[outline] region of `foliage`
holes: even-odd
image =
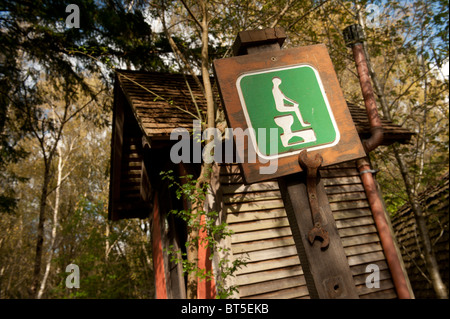
[[[445,39],[448,35],[448,20],[442,14],[443,2],[423,1],[412,1],[404,4],[400,1],[393,1],[383,5],[379,19],[385,23],[375,28],[367,28],[368,46],[374,70],[380,79],[379,96],[383,95],[384,101],[380,100],[381,112],[385,117],[415,133],[409,145],[397,145],[387,148],[379,148],[373,155],[373,160],[381,171],[378,177],[385,190],[385,199],[390,212],[395,213],[399,207],[408,201],[408,195],[402,180],[407,177],[411,182],[412,196],[416,196],[428,186],[434,184],[444,172],[448,170],[449,150],[448,136],[449,128],[448,116],[449,112],[448,77],[443,76],[441,69],[446,60],[448,64],[448,44]],[[403,161],[408,169],[407,176],[403,176],[396,163],[395,154]]]
[[[88,52],[93,57],[112,60],[117,64],[124,64],[144,69],[160,69],[164,67],[152,40],[151,28],[146,22],[141,10],[128,11],[129,1],[71,1],[80,8],[80,28],[69,28],[65,25],[67,1],[56,0],[24,1],[5,0],[0,3],[0,162],[0,211],[10,211],[16,206],[17,196],[9,185],[20,177],[4,173],[6,166],[22,159],[26,154],[20,147],[19,142],[29,134],[31,128],[23,116],[31,106],[41,103],[36,85],[42,78],[42,74],[55,86],[63,87],[64,99],[74,98],[72,94],[78,87],[93,97],[97,94],[87,83],[88,73],[100,73],[105,84],[110,82],[109,73],[103,74],[104,69],[83,53]]]
[[[45,197],[43,216],[43,258],[53,254],[45,298],[151,298],[154,294],[152,284],[153,274],[148,234],[148,221],[123,221],[113,224],[106,221],[109,175],[111,104],[112,96],[110,66],[142,70],[187,72],[188,64],[196,75],[203,65],[201,33],[193,17],[202,18],[201,1],[187,0],[182,1],[106,0],[70,1],[80,7],[81,28],[66,28],[65,23],[67,2],[59,0],[20,1],[3,0],[0,6],[0,298],[30,298],[39,210],[44,178],[47,173],[48,193]],[[211,76],[211,60],[231,55],[230,48],[238,31],[275,26],[285,27],[288,37],[285,47],[323,43],[327,46],[346,99],[362,106],[362,98],[351,52],[344,44],[341,29],[361,19],[366,22],[378,17],[378,22],[366,26],[367,46],[373,68],[379,79],[378,105],[383,116],[416,133],[410,144],[378,148],[372,158],[389,212],[393,215],[408,199],[403,176],[394,155],[398,154],[407,167],[407,178],[411,180],[413,195],[431,185],[448,169],[449,143],[448,79],[439,72],[448,60],[448,0],[374,1],[364,0],[347,1],[311,0],[307,1],[275,0],[256,1],[223,0],[208,2],[208,71]],[[231,234],[223,224],[216,225],[217,213],[195,208],[208,191],[208,183],[198,185],[190,175],[182,185],[175,177],[172,181],[179,197],[188,198],[192,206],[184,211],[172,212],[205,234],[213,254],[221,253],[220,241]],[[58,154],[49,162],[44,159],[56,139],[65,107],[72,112],[92,99],[91,104],[65,122],[58,144],[66,164],[62,175],[67,175],[62,184],[55,247],[50,247],[51,229],[55,225],[50,217],[56,202],[56,177]],[[225,285],[226,278],[233,276],[244,261],[220,260],[223,278],[215,278],[219,288],[219,297],[229,296],[233,288]],[[65,268],[70,263],[79,264],[81,273],[81,288],[75,291],[64,288]],[[199,270],[196,276],[210,280],[215,275]],[[168,32],[155,30],[164,16]],[[174,42],[186,60],[181,62],[169,40]],[[181,258],[185,271],[195,271],[186,258]],[[380,9],[377,16],[367,9],[371,4]],[[205,216],[205,224],[200,223],[200,215]],[[187,12],[186,7],[192,8],[192,16]]]
[[[60,155],[55,155],[57,160],[49,164],[49,191],[46,202],[44,230],[43,260],[46,260],[52,249],[53,255],[47,286],[43,296],[47,298],[150,298],[154,296],[151,254],[149,247],[148,221],[134,221],[117,223],[112,225],[107,220],[107,209],[109,190],[109,168],[110,128],[98,124],[110,119],[111,113],[103,113],[103,106],[111,102],[111,98],[105,92],[98,95],[98,102],[90,104],[64,125],[59,142]],[[19,195],[17,206],[10,214],[2,216],[0,227],[0,298],[29,298],[33,296],[29,288],[32,282],[32,267],[35,256],[37,217],[45,168],[41,146],[38,139],[30,136],[20,141],[19,146],[30,155],[14,163],[10,163],[7,167],[9,173],[28,177],[26,181],[12,183],[15,193]],[[63,168],[63,180],[60,186],[61,198],[57,223],[57,233],[54,247],[50,247],[53,222],[50,217],[55,207],[56,201],[55,189],[57,185],[55,175],[59,156],[63,157],[65,164]],[[66,289],[65,284],[65,268],[70,262],[80,266],[81,284],[80,289]],[[32,123],[45,129],[38,135],[47,139],[44,145],[50,146],[54,141],[56,122],[50,124],[49,117],[41,117],[39,121]],[[64,105],[58,91],[46,95],[48,103],[36,106],[41,114],[51,114],[52,107]],[[78,106],[91,99],[90,97],[78,90],[77,101]],[[90,79],[88,83],[94,87],[101,86],[99,80]],[[45,82],[39,82],[41,86],[45,86]],[[56,108],[56,114],[62,109]]]
[[[140,228],[139,222],[134,221],[122,222],[113,226],[109,235],[105,234],[104,228],[107,223],[107,205],[101,202],[93,203],[85,198],[80,198],[76,206],[75,210],[63,225],[61,232],[62,243],[60,248],[61,252],[55,260],[58,266],[58,277],[54,278],[55,282],[54,287],[49,294],[49,298],[97,298],[102,299],[109,298],[151,298],[154,293],[152,286],[152,273],[146,264],[145,255],[142,249],[141,243],[149,243],[145,236]],[[69,289],[65,287],[65,280],[68,274],[64,272],[66,266],[72,262],[80,267],[80,289]],[[115,243],[114,247],[106,258],[106,242]]]
[[[173,174],[173,170],[160,172],[161,178],[169,180],[169,188],[175,187],[177,200],[184,199],[189,203],[190,208],[179,210],[172,210],[170,213],[180,218],[186,222],[188,229],[197,229],[197,234],[204,234],[204,236],[189,237],[185,244],[186,248],[193,244],[197,246],[202,245],[210,249],[210,260],[213,260],[215,254],[226,257],[232,248],[222,246],[220,242],[233,234],[233,231],[229,230],[226,222],[217,223],[218,212],[212,211],[205,211],[203,207],[199,207],[205,200],[209,185],[205,184],[199,189],[197,186],[197,180],[193,178],[193,175],[180,176],[178,180]],[[233,276],[242,267],[246,265],[245,257],[240,257],[232,261],[227,258],[219,258],[216,277],[212,270],[208,270],[199,268],[196,263],[191,262],[186,258],[187,254],[180,249],[176,251],[172,244],[167,251],[171,257],[171,261],[182,264],[184,273],[194,273],[198,279],[210,281],[214,279],[216,284],[217,294],[216,298],[223,299],[230,297],[233,293],[238,291],[238,286],[226,286],[226,279]],[[178,256],[182,256],[180,260]]]

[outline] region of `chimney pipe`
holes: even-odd
[[[363,46],[364,37],[362,29],[360,25],[356,24],[345,28],[343,32],[345,41],[347,46],[352,48],[353,53],[359,77],[362,92],[369,122],[371,135],[369,138],[362,141],[365,150],[367,154],[380,145],[383,140],[383,129],[377,108],[368,68]]]
[[[387,221],[383,203],[375,182],[368,158],[358,159],[357,164],[372,213],[379,235],[381,242],[397,293],[398,299],[412,299],[404,272],[394,242],[393,236]],[[343,30],[344,39],[347,46],[352,48],[360,83],[370,127],[371,135],[369,138],[362,141],[365,150],[367,154],[380,145],[383,140],[383,129],[377,108],[366,59],[363,46],[364,37],[362,27],[357,24],[348,27]]]

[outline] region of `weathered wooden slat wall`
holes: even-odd
[[[140,200],[141,170],[142,172],[142,157],[139,151],[138,143],[143,143],[141,139],[130,137],[126,137],[124,140],[123,158],[121,172],[122,179],[121,184],[122,189],[121,198],[124,202],[135,200]]]
[[[449,174],[448,172],[441,177],[439,184],[431,186],[423,192],[418,195],[418,200],[423,210],[429,231],[430,237],[433,244],[433,250],[438,262],[442,278],[448,288],[449,278]],[[432,299],[437,297],[431,284],[423,274],[428,275],[424,260],[421,256],[423,248],[423,244],[418,233],[417,225],[410,205],[405,205],[398,210],[392,217],[392,224],[401,250],[412,288],[417,299]]]
[[[227,222],[234,233],[231,238],[233,255],[237,258],[242,257],[248,258],[248,265],[238,271],[236,279],[241,298],[309,298],[309,294],[304,276],[279,189],[277,181],[269,181],[245,185],[238,164],[221,165],[221,175],[220,180],[223,193],[224,205],[227,215]],[[360,298],[396,298],[396,294],[370,209],[355,163],[353,162],[321,169],[321,174],[347,258],[357,287]],[[380,270],[380,288],[366,288],[367,273],[365,268],[370,264],[376,264]]]
[[[138,217],[143,218],[149,216],[151,204],[150,199],[150,187],[143,164],[143,149],[142,132],[134,115],[130,106],[125,103],[125,96],[119,92],[116,104],[116,112],[121,115],[120,123],[115,123],[115,129],[114,136],[115,148],[120,149],[116,154],[112,161],[113,169],[111,175],[111,191],[114,193],[111,200],[110,211],[110,218],[115,219],[134,218]]]
[[[220,180],[223,192],[224,208],[227,214],[227,221],[229,228],[235,232],[231,237],[232,249],[235,258],[243,257],[248,259],[247,266],[239,270],[236,277],[236,282],[239,287],[240,298],[296,298],[309,297],[308,291],[287,217],[277,182],[271,181],[245,185],[238,165],[222,165]]]

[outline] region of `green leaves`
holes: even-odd
[[[217,292],[217,298],[229,298],[238,288],[234,286],[229,286],[225,283],[229,277],[234,276],[238,269],[246,265],[245,257],[241,257],[232,261],[226,257],[230,255],[231,248],[221,245],[221,241],[233,234],[232,230],[228,229],[228,225],[224,222],[220,223],[218,221],[219,214],[215,211],[204,211],[203,206],[209,186],[206,183],[199,187],[198,182],[192,175],[187,175],[176,178],[172,170],[159,172],[163,180],[169,180],[169,188],[175,187],[177,199],[183,199],[187,201],[190,208],[181,210],[171,210],[170,213],[184,220],[192,233],[197,233],[198,235],[194,237],[189,237],[185,244],[187,250],[192,246],[197,247],[200,245],[205,246],[211,250],[210,260],[214,258],[215,254],[219,255],[218,269],[219,277],[218,279],[211,270],[202,269],[197,267],[198,258],[188,260],[187,253],[179,249],[175,249],[172,244],[166,251],[170,256],[172,262],[182,264],[184,273],[189,274],[194,274],[197,278],[210,281],[214,279],[216,284]]]

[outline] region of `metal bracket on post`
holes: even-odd
[[[313,228],[308,232],[308,239],[311,244],[312,245],[317,237],[321,242],[321,249],[326,249],[329,244],[329,236],[327,231],[322,226],[322,218],[320,214],[320,208],[318,200],[317,191],[317,178],[318,170],[321,165],[323,161],[321,154],[316,154],[314,158],[309,157],[307,151],[305,150],[299,154],[299,162],[302,167],[307,173],[307,190],[313,224]]]

